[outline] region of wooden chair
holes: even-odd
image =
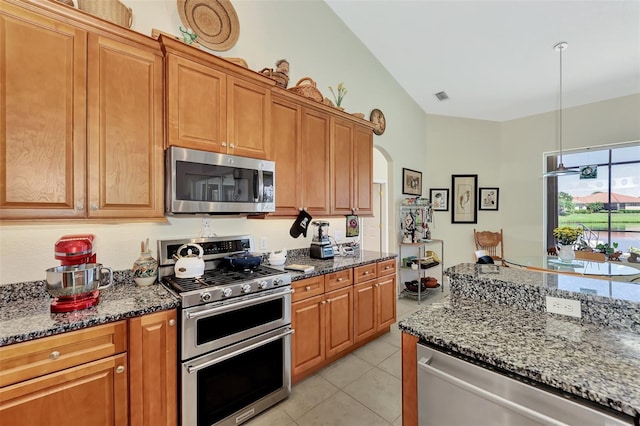
[[[597,252],[583,251],[577,250],[579,251],[574,251],[575,255],[575,259],[580,260],[587,260],[599,262],[605,262],[606,260],[606,255],[603,253]]]
[[[496,264],[499,262],[504,265],[503,233],[501,228],[500,232],[482,231],[477,231],[474,228],[474,239],[477,252],[479,250],[484,250],[486,254],[492,258]],[[476,260],[477,262],[477,255]]]

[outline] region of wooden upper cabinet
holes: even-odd
[[[354,160],[353,167],[354,190],[353,197],[353,206],[357,214],[362,215],[373,215],[373,199],[372,195],[373,185],[373,132],[370,128],[354,125],[354,135],[353,156]]]
[[[56,20],[4,3],[0,11],[0,142],[0,219],[84,217],[85,213],[86,85],[86,32]]]
[[[88,46],[88,164],[89,181],[88,192],[88,217],[162,217],[164,213],[163,163],[163,61],[160,50],[152,51],[95,34],[90,34]]]
[[[332,121],[331,146],[331,215],[342,215],[351,214],[354,208],[353,199],[354,190],[353,183],[353,161],[354,127],[352,123],[334,118]]]
[[[228,126],[227,153],[247,157],[265,159],[271,159],[270,140],[271,100],[271,89],[242,79],[229,76],[227,83],[227,112]]]
[[[271,108],[271,88],[273,84],[264,83],[262,76],[246,70],[235,72],[231,70],[232,66],[219,58],[175,40],[162,37],[161,41],[166,54],[167,85],[166,89],[167,131],[167,145],[225,153],[254,158],[271,159],[270,134]]]
[[[331,215],[344,215],[353,213],[361,215],[372,215],[373,153],[373,145],[372,130],[347,121],[335,118],[332,122],[331,147]]]
[[[167,144],[208,151],[223,152],[223,143],[227,133],[226,106],[226,75],[222,72],[194,61],[169,53],[166,58],[167,82],[166,96],[167,118]]]
[[[330,115],[322,111],[303,107],[302,112],[302,157],[299,161],[302,165],[302,172],[300,176],[303,181],[303,207],[313,216],[330,215],[330,147],[329,143],[330,121]]]
[[[299,209],[302,205],[302,193],[303,189],[302,170],[301,115],[302,106],[275,96],[272,98],[271,121],[271,136],[272,152],[276,167],[276,211],[269,215],[274,216],[294,216],[298,214]]]

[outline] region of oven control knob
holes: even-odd
[[[207,292],[205,292],[201,294],[201,299],[203,302],[207,302],[211,300],[212,296],[211,293]]]
[[[224,288],[222,291],[222,296],[225,297],[230,297],[232,294],[232,289],[230,288]]]
[[[242,286],[242,292],[245,293],[249,293],[251,290],[251,286],[250,284],[246,284]]]
[[[258,287],[261,289],[266,289],[268,285],[268,282],[263,280],[258,283]]]
[[[283,280],[278,278],[277,278],[273,280],[273,285],[274,287],[279,285],[283,283]]]

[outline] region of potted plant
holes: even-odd
[[[597,245],[596,246],[596,250],[597,250],[608,255],[613,254],[616,250],[618,246],[618,242],[613,242],[611,246],[607,243],[601,243]]]
[[[562,261],[569,262],[575,258],[575,255],[573,250],[573,246],[577,241],[583,232],[582,227],[576,227],[564,226],[562,227],[558,227],[553,230],[553,234],[557,241],[558,245],[558,256]]]

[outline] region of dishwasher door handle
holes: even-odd
[[[546,425],[555,426],[570,426],[564,423],[521,405],[508,400],[479,387],[464,381],[454,376],[436,368],[430,365],[432,358],[423,358],[418,361],[418,367],[439,378],[466,391],[470,392],[486,400],[494,403],[521,415],[540,422]]]

